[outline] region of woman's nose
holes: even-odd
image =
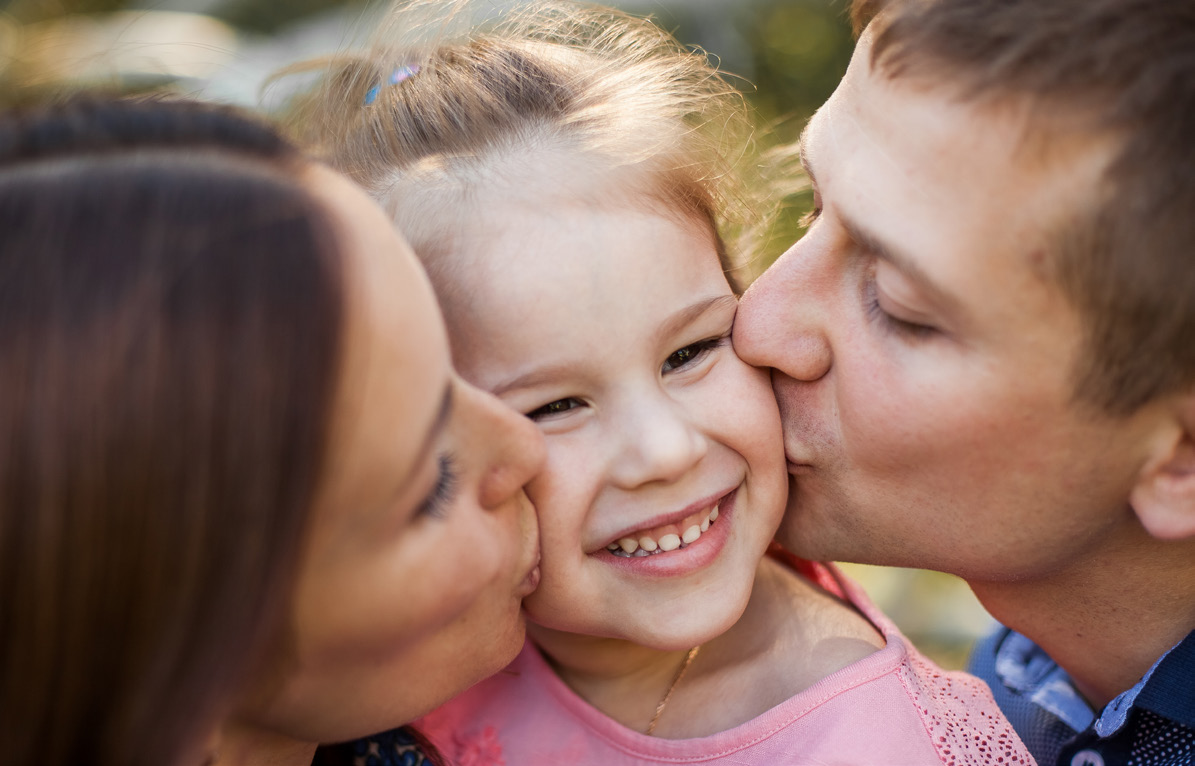
[[[619,421],[612,430],[619,435],[614,446],[615,453],[612,464],[613,482],[625,489],[631,489],[654,482],[670,483],[679,479],[702,459],[708,450],[708,439],[692,421],[688,412],[665,396],[659,396],[622,411],[617,416]]]
[[[831,368],[832,354],[826,331],[828,294],[833,288],[826,274],[818,274],[817,253],[802,240],[788,250],[752,284],[742,297],[735,322],[733,344],[736,352],[746,363],[759,367],[771,367],[796,380],[813,381],[822,378]]]
[[[546,453],[543,436],[531,421],[501,402],[495,397],[464,383],[468,396],[477,397],[476,418],[471,424],[485,453],[486,469],[481,481],[479,493],[481,506],[490,510],[497,509],[517,493],[543,469]]]

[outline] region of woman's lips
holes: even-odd
[[[541,575],[540,565],[542,560],[542,552],[539,534],[538,512],[524,492],[523,497],[524,527],[526,539],[529,544],[530,552],[526,560],[530,562],[525,574],[518,586],[517,593],[520,598],[524,598],[534,592],[540,583]]]
[[[520,598],[524,598],[532,593],[537,589],[541,579],[541,551],[539,545],[538,538],[536,542],[531,566],[527,569],[525,575],[520,582],[517,590],[517,594]]]
[[[541,579],[541,569],[537,558],[535,565],[531,568],[521,582],[518,591],[519,598],[525,598],[535,591],[538,587]]]

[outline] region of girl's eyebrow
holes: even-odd
[[[738,300],[733,294],[723,294],[706,298],[681,309],[673,314],[660,325],[654,335],[657,342],[664,340],[676,334],[704,314],[717,310],[728,310],[732,313],[737,310]]]
[[[712,311],[728,309],[732,312],[737,310],[738,300],[732,293],[707,297],[677,311],[659,325],[653,335],[653,342],[659,343],[678,333],[701,316]],[[576,366],[572,364],[552,364],[535,368],[510,380],[501,382],[489,389],[493,395],[499,396],[512,390],[534,387],[576,373]]]
[[[575,366],[571,364],[553,364],[535,368],[508,381],[503,382],[491,388],[490,393],[497,396],[512,390],[532,387],[555,380],[567,375],[575,370]]]

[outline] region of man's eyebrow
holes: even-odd
[[[811,161],[810,153],[807,148],[810,129],[812,122],[812,118],[802,130],[797,142],[799,163],[814,186],[817,186],[816,176]]]
[[[958,299],[939,286],[918,264],[916,259],[849,217],[850,216],[839,208],[835,212],[835,216],[842,228],[854,243],[867,254],[892,265],[916,284],[932,300],[937,303],[945,310],[957,312],[961,311],[962,306]]]
[[[944,310],[960,312],[963,306],[957,299],[939,286],[918,264],[915,258],[890,243],[854,219],[840,207],[835,206],[835,217],[849,237],[867,254],[889,263],[906,275],[922,289],[930,299],[941,305]],[[813,120],[817,118],[816,113],[806,125],[798,140],[798,148],[801,165],[815,187],[818,186],[808,147],[810,130]]]

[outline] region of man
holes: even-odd
[[[783,419],[792,493],[780,540],[803,557],[939,569],[965,578],[988,610],[1010,629],[975,660],[1029,747],[1046,764],[1192,764],[1195,740],[1195,4],[1189,0],[959,0],[858,2],[852,12],[863,33],[843,83],[804,131],[801,154],[816,192],[813,219],[806,235],[759,279],[743,298],[733,340],[742,358],[771,368]]]

